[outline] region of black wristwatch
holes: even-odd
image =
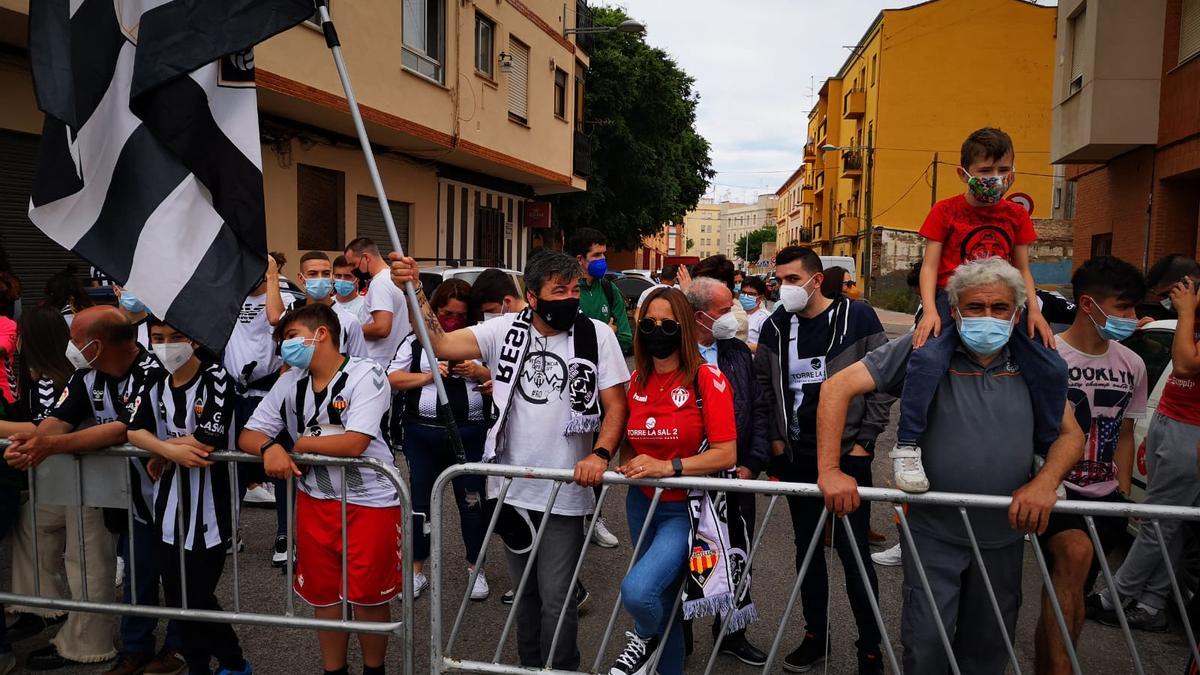
[[[265,453],[270,447],[274,445],[278,445],[278,443],[273,437],[262,444],[259,449],[261,456],[265,457]]]
[[[671,460],[672,466],[674,470],[674,477],[681,477],[683,474],[683,466],[681,458],[676,457]]]
[[[607,448],[601,447],[595,447],[591,453],[601,458],[607,462],[611,461],[612,457],[611,452]]]

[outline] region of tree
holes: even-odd
[[[758,230],[753,231],[741,237],[736,241],[734,251],[735,255],[741,256],[748,262],[758,260],[761,255],[763,244],[770,241],[775,241],[777,236],[776,229],[770,226],[766,226]],[[747,255],[747,238],[749,241]]]
[[[686,243],[686,251],[689,252],[694,248],[694,243],[693,239],[689,238],[687,238]]]
[[[657,234],[664,223],[681,221],[685,213],[694,208],[713,176],[708,142],[694,129],[699,96],[694,89],[694,81],[663,50],[647,45],[640,35],[620,32],[597,34],[587,77],[583,130],[591,140],[592,168],[586,192],[553,196],[555,225],[568,231],[580,227],[594,227],[606,233],[610,248],[635,249],[643,236]],[[598,6],[592,10],[594,26],[615,26],[630,18],[623,10]]]

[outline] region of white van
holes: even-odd
[[[850,279],[857,282],[857,275],[856,262],[853,257],[845,256],[819,256],[824,270],[833,267],[840,267],[847,270]]]

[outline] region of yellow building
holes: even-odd
[[[811,189],[806,190],[808,174],[808,164],[801,164],[776,192],[777,202],[776,201],[777,249],[790,245],[809,244],[812,238],[811,229],[806,226],[804,219],[804,200],[812,198]]]
[[[694,209],[685,214],[684,221],[685,243],[686,255],[704,258],[721,252],[721,245],[720,218],[722,207],[710,198],[702,198]]]
[[[921,244],[916,235],[932,203],[964,190],[956,175],[961,143],[976,128],[995,125],[1013,136],[1017,179],[1009,194],[1023,193],[1034,203],[1034,218],[1050,216],[1053,181],[1049,150],[1056,13],[1054,7],[1041,7],[1022,0],[932,0],[906,8],[881,11],[834,76],[825,81],[810,115],[804,165],[812,191],[811,203],[803,205],[802,223],[812,230],[812,245],[824,254],[856,256],[860,270],[869,269],[872,277],[905,267],[920,256]],[[873,232],[871,261],[865,266],[863,257],[868,229]],[[840,149],[822,151],[826,144]]]
[[[591,156],[583,130],[583,95],[588,56],[574,36],[563,31],[591,23],[585,0],[470,0],[411,2],[362,0],[333,3],[333,16],[372,142],[379,148],[378,162],[403,244],[416,257],[465,259],[521,269],[537,231],[525,225],[525,204],[542,195],[585,190]],[[272,38],[255,49],[269,249],[291,254],[310,249],[340,253],[346,242],[361,234],[386,241],[381,214],[357,142],[331,55],[317,26],[304,23]],[[8,249],[42,251],[57,272],[71,257],[35,230],[25,214],[42,118],[35,105],[27,48],[28,0],[0,0],[0,157],[0,171],[11,191],[0,198],[0,239]]]

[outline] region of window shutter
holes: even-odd
[[[385,256],[393,250],[390,236],[377,198],[373,196],[357,195],[357,235],[371,238],[380,248],[381,253]],[[410,255],[409,237],[410,203],[387,200],[400,241],[406,253]]]
[[[1184,61],[1200,52],[1200,0],[1183,0],[1181,16],[1179,56],[1179,63]]]
[[[339,171],[299,164],[297,168],[297,245],[302,249],[333,251],[343,248],[342,236],[344,221],[344,174]]]
[[[509,113],[524,121],[528,121],[528,100],[529,60],[530,56],[529,47],[515,40],[510,40],[510,51],[512,66],[508,80],[508,97]]]
[[[1070,19],[1071,31],[1071,81],[1083,75],[1083,65],[1085,60],[1084,53],[1084,48],[1085,42],[1083,35],[1085,30],[1086,10],[1080,12],[1075,16]]]

